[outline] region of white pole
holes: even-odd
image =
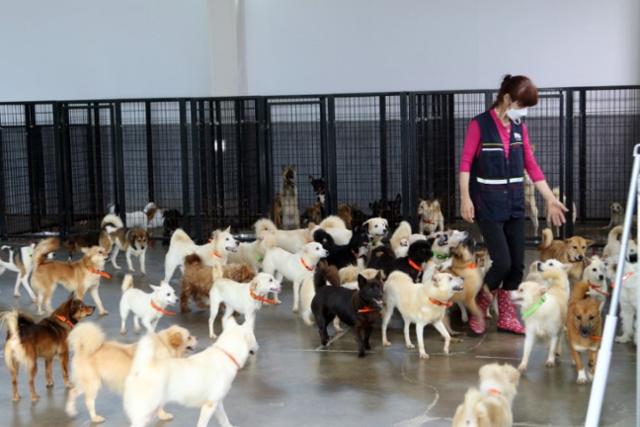
[[[640,175],[640,145],[635,145],[634,150],[634,161],[627,200],[621,245],[617,266],[613,292],[610,304],[609,313],[606,318],[600,349],[598,353],[597,364],[590,397],[585,423],[585,427],[598,427],[599,423],[606,385],[617,323],[617,312],[627,251],[633,220],[636,199],[638,195],[638,179]],[[637,406],[636,411],[640,410]]]

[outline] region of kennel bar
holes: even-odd
[[[0,114],[0,239],[6,240],[8,235],[7,231],[6,210],[5,174],[4,159],[4,149],[2,119]]]
[[[573,163],[574,155],[574,148],[573,144],[574,140],[574,124],[573,120],[574,110],[574,91],[569,89],[566,93],[566,123],[565,128],[566,132],[565,153],[565,178],[566,206],[568,210],[567,215],[567,220],[563,228],[562,233],[563,238],[574,235],[574,225],[572,220],[574,208],[573,204],[574,198],[574,167]],[[560,200],[562,200],[562,189],[561,196]]]

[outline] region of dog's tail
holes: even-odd
[[[70,333],[68,337],[68,342],[72,350],[76,356],[89,357],[99,350],[106,340],[103,330],[96,324],[92,322],[84,322],[77,325]]]
[[[51,253],[59,249],[60,245],[60,239],[53,237],[42,240],[36,246],[33,251],[33,265],[35,269],[44,262],[47,256]]]
[[[266,218],[262,218],[257,221],[254,225],[254,229],[255,231],[256,237],[263,237],[263,235],[269,232],[274,232],[278,230],[275,224],[271,220]]]
[[[14,309],[14,310],[4,312],[0,314],[0,329],[6,327],[8,334],[8,339],[15,337],[19,337],[19,324],[22,320],[28,323],[30,320],[33,324],[33,321],[30,319],[25,316],[20,315],[18,311]]]
[[[406,221],[402,221],[398,226],[392,235],[390,239],[390,244],[393,250],[397,250],[400,246],[402,240],[409,240],[412,234],[412,229],[410,224]]]
[[[179,228],[173,232],[173,233],[171,237],[170,244],[170,246],[173,246],[174,244],[179,242],[184,243],[193,244],[193,241],[189,236],[183,229]]]
[[[343,219],[337,216],[333,215],[326,218],[322,221],[320,222],[319,227],[325,229],[332,228],[347,229],[346,225]]]
[[[325,286],[328,281],[331,286],[340,287],[341,285],[339,273],[336,267],[328,264],[324,261],[320,261],[318,265],[314,274],[314,288],[317,293],[319,289]]]
[[[619,225],[613,228],[612,228],[608,234],[608,245],[615,244],[615,242],[620,241],[621,241],[622,232],[623,232],[623,225]]]
[[[589,283],[585,281],[582,281],[575,284],[571,293],[570,304],[584,299],[588,296],[590,287]]]
[[[542,250],[546,249],[551,246],[552,243],[554,239],[553,233],[551,229],[550,228],[546,228],[542,230],[542,237],[541,242],[538,249]]]
[[[133,288],[133,276],[130,274],[126,274],[122,282],[121,288],[123,293],[129,289]]]
[[[154,359],[156,352],[154,338],[154,334],[150,332],[145,335],[138,343],[137,347],[130,371],[129,375],[130,377],[138,375],[141,371],[150,365]]]
[[[184,258],[184,262],[185,268],[201,266],[203,263],[201,258],[198,254],[194,253],[188,255]]]
[[[115,214],[109,213],[102,219],[101,224],[101,229],[106,231],[110,233],[120,228],[125,228],[121,218]]]

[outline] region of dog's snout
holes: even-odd
[[[584,258],[584,256],[582,255],[578,255],[577,258],[578,261],[582,261]]]
[[[604,275],[600,274],[598,277],[599,281],[605,280],[604,279]]]

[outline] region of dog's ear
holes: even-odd
[[[358,284],[358,288],[361,289],[366,286],[367,282],[367,280],[362,274],[358,274],[357,280]]]
[[[383,270],[378,270],[378,272],[375,277],[377,280],[384,281],[386,278],[384,273]]]
[[[80,249],[82,253],[86,255],[89,254],[91,248],[81,247]]]
[[[152,285],[154,284],[149,284],[150,288],[155,292],[159,290],[160,288],[160,286]]]
[[[168,338],[168,342],[170,346],[174,349],[178,349],[183,345],[184,341],[182,334],[180,332],[176,331],[177,332],[170,333]]]
[[[230,233],[230,226],[229,226],[225,229],[224,230],[225,233]]]
[[[588,247],[592,246],[595,242],[593,240],[589,239],[588,238],[585,242],[587,246]]]

